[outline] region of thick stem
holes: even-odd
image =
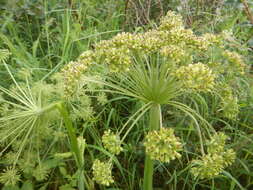
[[[147,155],[146,154],[145,162],[144,175],[143,190],[153,190],[153,179],[154,161]],[[160,109],[160,105],[158,104],[153,104],[150,110],[150,115],[149,128],[150,132],[152,130],[158,130],[160,125],[160,114],[161,110]]]
[[[83,190],[85,189],[84,186],[85,180],[83,174],[82,175],[83,169],[82,171],[83,165],[81,157],[82,156],[79,149],[78,144],[78,142],[75,129],[73,126],[71,119],[70,120],[69,115],[64,103],[60,103],[56,105],[56,106],[64,120],[65,126],[67,130],[70,141],[71,152],[72,152],[75,158],[76,163],[78,167],[78,172],[80,177],[78,181],[78,188],[79,190]]]

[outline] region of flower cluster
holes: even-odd
[[[207,33],[202,35],[197,35],[190,29],[185,29],[183,22],[182,17],[174,12],[169,11],[166,16],[162,18],[158,27],[144,32],[134,33],[128,33],[124,32],[119,34],[108,40],[103,40],[95,44],[93,51],[86,51],[74,62],[70,62],[63,70],[65,85],[65,90],[67,94],[71,95],[83,72],[86,71],[91,63],[97,63],[93,65],[97,65],[102,64],[107,66],[111,72],[123,72],[128,71],[135,62],[135,57],[140,58],[144,55],[147,56],[158,54],[163,57],[168,58],[173,61],[168,62],[169,71],[173,71],[175,67],[180,67],[177,72],[178,78],[182,80],[186,87],[200,91],[209,91],[213,88],[215,76],[208,67],[200,63],[194,64],[192,63],[200,60],[203,62],[206,60],[210,61],[208,53],[204,54],[203,51],[206,52],[212,47],[216,47],[223,51],[224,51],[224,35]],[[225,51],[224,55],[221,59],[214,60],[215,62],[223,64],[215,67],[217,71],[221,71],[221,67],[224,69],[224,56],[226,57],[228,61],[234,63],[235,67],[241,74],[245,69],[245,65],[239,55],[234,52]],[[182,67],[182,63],[191,63],[187,66],[186,64]]]
[[[98,56],[102,58],[105,64],[107,64],[110,70],[113,72],[125,71],[128,70],[128,69],[131,64],[132,60],[131,61],[130,51],[128,48],[122,47],[121,48],[111,47],[112,48],[104,49],[106,48],[101,49],[98,53]]]
[[[224,149],[225,144],[228,137],[223,133],[218,133],[214,135],[207,143],[207,150],[209,154],[214,154],[222,152]]]
[[[14,168],[10,167],[5,169],[4,168],[3,173],[0,174],[0,183],[1,183],[7,186],[7,185],[11,185],[13,186],[17,184],[20,180],[20,175],[18,174],[18,170]]]
[[[168,11],[166,16],[163,17],[160,22],[160,25],[158,29],[161,30],[167,30],[167,31],[172,29],[175,28],[183,29],[184,27],[182,19],[182,16],[177,14],[174,14],[176,13],[172,11]]]
[[[226,96],[228,97],[224,97],[222,103],[222,108],[223,116],[230,119],[236,119],[239,113],[239,106],[237,97],[233,96]]]
[[[64,77],[65,82],[65,86],[64,88],[66,92],[66,94],[72,94],[75,88],[75,84],[77,83],[83,72],[85,72],[88,67],[94,62],[94,52],[92,51],[87,51],[82,54],[81,55],[79,60],[70,62],[67,66],[65,66],[62,72]]]
[[[238,74],[243,74],[245,73],[246,65],[243,60],[241,56],[238,53],[229,51],[230,50],[225,50],[223,53],[223,54],[227,59],[229,62],[233,64],[231,67],[231,68],[236,69],[234,70],[240,73]]]
[[[218,175],[219,175],[222,170],[223,166],[223,157],[220,155],[215,154],[213,155],[207,154],[203,156],[202,156],[200,160],[194,160],[193,163],[196,166],[192,168],[191,167],[191,172],[195,177],[199,177],[201,179],[208,178],[212,178]]]
[[[149,30],[148,32],[136,34],[136,46],[137,48],[135,50],[136,52],[149,54],[157,51],[161,48],[162,44],[162,40],[159,36],[159,32],[158,34],[157,30]]]
[[[186,57],[186,53],[184,49],[178,46],[174,45],[167,45],[169,46],[164,46],[161,50],[161,55],[164,55],[162,56],[167,57],[173,60],[173,61],[178,63],[179,62],[184,58]]]
[[[162,128],[158,131],[151,131],[146,135],[144,145],[146,149],[146,154],[150,156],[151,159],[156,160],[163,162],[170,162],[170,161],[181,157],[180,153],[178,152],[182,150],[182,145],[179,139],[179,138],[174,135],[174,130],[171,128]]]
[[[186,88],[198,91],[209,91],[213,89],[215,82],[215,76],[209,68],[205,65],[201,63],[196,63],[198,64],[190,64],[187,66],[181,66],[176,72],[176,77],[183,83]]]
[[[116,36],[109,40],[104,40],[100,42],[95,45],[95,49],[97,60],[97,61],[108,65],[109,69],[113,72],[126,71],[130,66],[132,62],[131,55],[131,50],[134,49],[138,49],[136,41],[136,37],[134,34],[128,33],[122,32],[124,33],[117,34]]]
[[[234,95],[233,94],[231,87],[226,84],[220,84],[219,87],[220,94],[222,98],[221,102],[221,106],[222,115],[227,118],[230,119],[236,119],[239,112],[239,106],[237,97]]]
[[[196,44],[199,49],[206,50],[212,45],[215,45],[223,47],[222,46],[222,40],[220,36],[221,35],[216,35],[209,33],[207,33],[203,35],[199,37],[198,38],[197,36],[198,40],[196,40]]]
[[[225,168],[232,164],[234,161],[236,156],[234,150],[232,149],[225,149],[225,142],[228,137],[223,133],[217,133],[219,134],[215,134],[207,144],[207,148],[208,154],[205,155],[201,157],[201,159],[192,161],[194,165],[191,169],[191,173],[196,177],[198,177],[201,179],[208,178],[212,178],[220,174],[223,170]]]
[[[93,164],[92,168],[93,172],[93,180],[94,180],[98,183],[102,185],[104,185],[108,186],[112,183],[114,183],[111,172],[112,168],[112,164],[109,162],[101,162],[100,160],[96,159]]]
[[[113,154],[117,155],[123,150],[121,146],[121,144],[120,137],[109,130],[107,131],[105,131],[104,135],[102,137],[102,141],[104,146],[107,150]]]

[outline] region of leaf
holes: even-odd
[[[60,185],[59,190],[76,190],[70,186],[72,185],[67,184],[62,186],[61,187]]]
[[[229,178],[242,190],[247,190],[245,188],[241,186],[241,185],[229,172],[223,171],[223,174]]]
[[[4,186],[2,190],[20,190],[18,186]]]
[[[25,181],[22,186],[21,190],[33,190],[34,188],[33,189],[33,184],[29,181]]]

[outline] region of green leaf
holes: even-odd
[[[74,190],[76,189],[72,188],[72,186],[68,184],[62,186],[61,187],[60,185],[59,190]]]
[[[223,171],[223,174],[229,178],[242,190],[247,190],[243,187],[242,186],[229,172]]]
[[[21,190],[33,190],[34,188],[33,189],[33,184],[29,181],[25,181],[22,186]]]
[[[20,190],[18,186],[4,186],[2,190]]]

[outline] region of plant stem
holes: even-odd
[[[146,154],[145,162],[144,175],[143,190],[153,190],[153,179],[154,161],[147,155]],[[160,105],[158,104],[153,104],[150,110],[149,127],[149,131],[154,130],[158,130],[160,125],[160,114],[161,110],[160,109]]]
[[[83,173],[82,175],[83,169],[83,165],[81,157],[82,156],[81,154],[78,146],[78,142],[75,129],[73,126],[71,119],[70,120],[69,115],[64,103],[58,103],[60,104],[56,104],[56,106],[60,113],[63,118],[68,134],[70,140],[70,144],[71,150],[75,158],[76,163],[78,167],[78,171],[80,178],[78,181],[78,189],[80,190],[84,190],[84,185],[85,181]]]

